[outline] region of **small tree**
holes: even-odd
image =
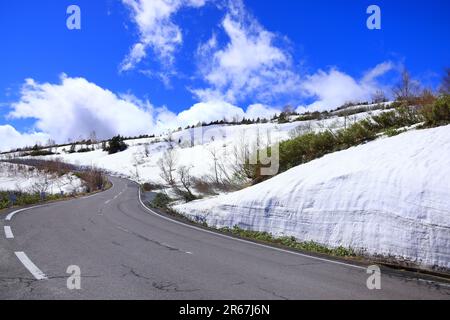
[[[409,104],[413,103],[419,89],[418,83],[414,81],[411,77],[409,72],[405,69],[402,73],[401,77],[401,81],[393,88],[393,92],[396,100],[401,102],[405,102]]]
[[[373,94],[372,98],[372,102],[375,104],[377,104],[387,102],[387,99],[385,94],[382,90],[378,90]]]
[[[124,151],[125,150],[129,147],[128,146],[124,141],[124,138],[119,135],[114,137],[109,141],[109,142],[107,147],[103,150],[106,151],[110,154],[113,154]]]
[[[175,186],[176,184],[174,173],[176,169],[177,157],[175,149],[169,148],[170,149],[166,150],[161,158],[158,162],[158,166],[161,172],[160,177],[170,186]]]
[[[186,202],[192,201],[196,199],[196,197],[192,194],[191,190],[192,184],[192,178],[190,173],[191,167],[183,166],[182,166],[178,169],[178,173],[181,184],[186,192],[180,192]]]

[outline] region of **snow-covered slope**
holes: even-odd
[[[263,145],[269,136],[272,143],[289,139],[292,132],[295,128],[300,127],[304,130],[318,131],[328,129],[336,130],[352,123],[383,111],[378,110],[371,113],[366,112],[347,117],[332,117],[328,119],[296,122],[282,124],[272,123],[230,126],[224,125],[217,125],[180,131],[172,134],[171,137],[176,151],[177,167],[184,166],[191,167],[191,174],[197,177],[212,174],[214,161],[213,151],[221,163],[225,165],[233,161],[234,148],[241,148],[243,143],[250,145],[256,141],[258,134]],[[89,166],[95,166],[117,174],[124,175],[138,182],[153,182],[162,183],[158,162],[168,147],[167,136],[152,138],[147,138],[125,141],[130,147],[125,151],[111,155],[101,150],[101,146],[97,145],[97,150],[84,153],[68,153],[70,146],[55,148],[51,149],[59,155],[40,157],[46,159],[59,158],[65,162],[76,165]],[[16,154],[4,154],[0,159],[20,155]],[[87,147],[79,145],[76,150]]]
[[[39,171],[35,168],[28,166],[9,163],[0,163],[0,191],[16,191],[36,193],[37,192],[46,192],[52,194],[80,192],[84,191],[83,182],[77,177],[72,174],[66,174],[62,176],[57,176],[59,175]]]
[[[450,268],[450,126],[440,128],[408,132],[395,137],[382,139],[344,151],[328,155],[312,162],[296,167],[265,182],[238,192],[209,199],[176,206],[176,210],[188,216],[205,217],[209,225],[220,227],[238,226],[258,231],[267,231],[277,235],[293,236],[302,241],[314,241],[331,247],[342,246],[364,251],[369,254],[376,254],[406,259],[428,267],[436,266]]]

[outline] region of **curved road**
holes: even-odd
[[[396,273],[382,274],[380,290],[368,290],[366,284],[368,275],[364,267],[354,266],[289,252],[226,237],[184,225],[159,216],[144,208],[139,201],[137,185],[126,180],[112,177],[114,187],[106,192],[89,197],[51,204],[18,213],[6,220],[6,215],[1,215],[0,230],[0,299],[418,299],[450,299],[450,287],[438,285],[428,281],[409,279],[404,275]],[[81,268],[81,290],[69,290],[66,284],[68,275],[65,270],[73,264]]]

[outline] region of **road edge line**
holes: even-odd
[[[40,205],[24,208],[16,210],[10,213],[6,216],[5,221],[11,221],[15,214],[26,211],[39,208],[50,205],[54,203],[62,203],[60,202],[51,202],[53,203],[48,203]],[[112,185],[112,187],[102,192],[98,192],[93,194],[78,198],[67,199],[66,201],[79,200],[87,199],[102,194],[107,191],[113,190],[113,189],[115,185],[114,183],[110,181]]]

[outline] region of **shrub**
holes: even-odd
[[[15,201],[14,205],[18,206],[22,206],[34,204],[41,202],[41,197],[39,193],[26,193],[14,191],[0,191],[0,210],[12,206],[12,203],[10,201],[10,194],[13,194],[15,197]],[[63,195],[57,194],[56,195],[50,194],[46,194],[46,201],[52,201],[60,199],[64,197]]]
[[[330,131],[319,133],[309,133],[298,137],[298,138],[282,142],[280,145],[280,170],[284,171],[303,163],[305,163],[320,157],[333,150],[336,143],[336,138]]]
[[[432,104],[426,106],[422,108],[421,113],[425,119],[425,126],[432,127],[449,124],[450,122],[450,95],[444,95],[436,100],[437,101]]]
[[[75,173],[75,175],[79,177],[80,179],[84,181],[87,190],[85,191],[90,192],[101,190],[105,188],[107,186],[108,182],[107,178],[105,176],[101,170],[94,168],[90,169],[92,170],[83,171]]]
[[[151,192],[153,190],[153,186],[149,183],[144,183],[142,186],[143,191],[147,192]]]
[[[82,148],[80,149],[76,152],[81,153],[87,153],[95,150],[88,148]]]
[[[33,157],[42,156],[54,155],[54,153],[48,150],[33,150],[33,151],[28,154],[28,155]]]
[[[169,196],[164,193],[158,193],[150,204],[151,207],[159,209],[167,209],[168,205],[170,204],[172,200]]]
[[[319,158],[330,153],[342,150],[374,140],[378,134],[384,132],[389,135],[399,134],[397,129],[419,123],[423,121],[423,117],[415,108],[407,107],[398,107],[397,109],[374,116],[370,119],[366,119],[358,122],[345,129],[341,129],[334,132],[330,130],[318,133],[310,132],[280,143],[280,173],[294,167]],[[448,99],[446,105],[444,101],[434,107],[433,112],[430,112],[430,119],[448,119]],[[257,183],[263,181],[257,176],[257,171],[255,171],[255,176],[253,180]],[[270,155],[270,148],[267,153]]]
[[[104,150],[105,152],[106,150],[109,154],[113,154],[124,151],[125,150],[129,147],[128,146],[124,141],[124,138],[119,135],[114,137],[108,142],[108,146],[105,145]]]
[[[398,135],[403,132],[400,130],[396,130],[398,129],[389,128],[391,129],[387,129],[384,133],[386,136],[391,137]]]

